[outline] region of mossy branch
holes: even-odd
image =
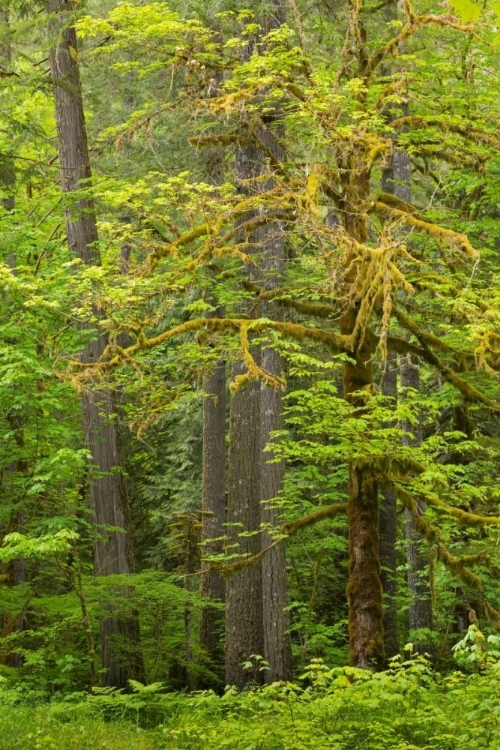
[[[429,334],[425,334],[409,317],[402,315],[399,310],[397,315],[402,317],[400,322],[412,332],[419,341],[423,350],[423,359],[429,364],[433,365],[443,376],[446,380],[457,388],[464,396],[467,400],[479,402],[486,406],[494,412],[500,412],[500,403],[489,398],[465,379],[461,377],[442,361],[430,348],[428,344]],[[437,340],[433,341],[434,344],[439,345]],[[456,355],[461,353],[452,350]],[[442,349],[442,342],[440,342],[441,347]]]
[[[460,366],[469,365],[474,365],[475,361],[475,357],[473,353],[457,349],[449,345],[440,337],[422,330],[415,322],[412,318],[399,308],[394,306],[393,309],[394,314],[401,326],[414,335],[421,341],[427,345],[431,345],[452,356]]]
[[[434,493],[427,492],[421,495],[426,504],[435,508],[437,512],[441,512],[455,517],[458,521],[460,526],[465,527],[500,526],[500,517],[494,516],[485,516],[472,513],[450,505],[441,499]],[[409,501],[412,497],[411,493],[396,481],[395,485],[401,498],[405,497]]]
[[[483,584],[480,578],[470,570],[470,566],[476,564],[488,564],[488,550],[459,559],[453,555],[442,541],[438,530],[420,513],[416,502],[412,496],[405,492],[401,493],[398,487],[398,496],[404,505],[415,519],[417,531],[432,545],[436,545],[437,553],[437,558],[449,571],[455,577],[481,597],[488,619],[495,630],[500,631],[500,613],[486,601]]]
[[[200,318],[190,320],[150,338],[140,335],[136,344],[118,350],[107,347],[100,362],[90,365],[76,361],[73,364],[75,368],[84,369],[91,373],[101,370],[109,370],[119,366],[125,361],[130,360],[134,355],[151,350],[163,344],[167,341],[194,331],[203,330],[209,333],[219,332],[224,333],[238,333],[243,329],[259,332],[273,329],[285,337],[300,341],[309,339],[324,344],[336,353],[350,353],[350,337],[341,335],[334,332],[290,322],[278,321],[273,321],[266,319],[250,321],[246,318]]]
[[[229,576],[260,561],[265,555],[289,536],[293,535],[302,529],[315,524],[321,521],[347,512],[347,503],[337,503],[323,507],[316,511],[295,521],[284,524],[280,529],[281,533],[280,537],[271,544],[252,556],[241,559],[225,565],[223,563],[219,569],[224,576]]]
[[[388,215],[392,218],[399,219],[407,225],[424,232],[437,239],[446,240],[459,247],[468,255],[475,259],[479,257],[478,251],[471,245],[467,236],[463,234],[422,219],[413,214],[387,204],[378,199],[372,204],[372,208],[377,214]]]
[[[441,15],[427,14],[417,15],[409,0],[405,0],[403,7],[407,16],[407,22],[402,28],[399,33],[387,42],[383,47],[373,54],[366,64],[365,70],[365,74],[368,78],[375,73],[379,67],[387,57],[393,56],[403,44],[423,27],[433,25],[453,29],[470,35],[477,36],[474,32],[474,26],[471,24],[464,24],[457,21],[450,15]]]
[[[462,124],[455,122],[449,118],[442,118],[430,116],[414,116],[408,115],[397,118],[391,123],[391,127],[397,130],[404,130],[408,128],[423,129],[430,127],[434,127],[460,135],[464,139],[489,145],[497,151],[500,149],[500,139],[492,133],[488,133],[468,123]]]

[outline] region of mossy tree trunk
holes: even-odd
[[[347,592],[350,660],[351,665],[362,668],[382,668],[385,659],[383,621],[383,595],[380,573],[379,542],[379,504],[377,479],[373,469],[368,465],[358,466],[354,461],[349,466],[348,499],[349,564]],[[351,361],[345,363],[343,374],[344,397],[357,408],[363,407],[366,398],[370,398],[374,388],[374,382],[372,362],[374,352],[370,338],[366,333],[369,321],[359,321],[358,316],[362,303],[364,271],[362,264],[357,264],[350,252],[346,252],[344,260],[346,307],[339,323],[342,335],[351,337],[352,345]],[[370,179],[358,154],[347,152],[339,157],[340,172],[344,181],[340,217],[346,234],[357,243],[365,243],[368,239],[365,213],[363,208],[367,203],[370,192]]]

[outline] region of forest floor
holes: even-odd
[[[376,674],[350,668],[327,669],[322,662],[313,663],[300,684],[276,684],[240,693],[230,689],[221,697],[209,691],[191,694],[164,692],[157,686],[138,686],[131,694],[102,692],[83,700],[75,700],[77,696],[34,706],[22,705],[18,699],[9,705],[15,695],[6,689],[0,690],[0,750],[500,750],[500,669],[494,666],[472,675],[456,671],[443,676],[431,671],[425,661],[418,658],[385,672]]]

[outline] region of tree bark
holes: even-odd
[[[82,405],[85,440],[91,455],[90,500],[97,532],[94,550],[95,573],[99,576],[130,573],[132,568],[132,558],[128,533],[127,503],[122,472],[121,448],[112,392],[101,389],[93,388],[85,391],[82,397]],[[49,55],[54,93],[62,193],[72,194],[84,189],[89,190],[91,174],[78,61],[77,37],[72,22],[72,5],[66,0],[54,0],[51,7],[50,29],[55,42]],[[143,678],[142,656],[139,647],[139,625],[137,615],[122,617],[105,617],[101,622],[101,652],[104,685],[125,687],[130,677]],[[100,265],[98,234],[93,200],[87,194],[74,201],[66,213],[67,242],[70,250],[87,265]],[[83,364],[95,363],[103,354],[107,339],[103,334],[95,336],[85,347],[80,357]],[[105,526],[119,527],[123,532],[102,530]]]
[[[286,550],[284,540],[267,552],[262,561],[263,597],[264,656],[270,667],[265,674],[266,681],[270,683],[276,681],[289,681],[293,678],[291,643],[289,633],[288,596],[286,566]],[[272,432],[282,429],[282,394],[277,388],[261,383],[261,518],[264,525],[271,528],[280,526],[280,514],[272,501],[277,498],[282,488],[284,477],[284,462],[270,462],[272,456],[263,450],[271,441]],[[265,347],[262,352],[262,365],[263,369],[278,377],[281,373],[281,359],[278,353],[270,347]],[[262,542],[264,549],[272,544],[272,536],[265,529],[262,535]],[[283,266],[283,242],[280,237],[279,244],[280,255],[276,259],[277,267]]]
[[[349,468],[348,510],[349,548],[349,576],[347,590],[349,618],[350,665],[362,668],[382,668],[384,663],[383,598],[380,574],[379,547],[379,506],[377,481],[370,467],[359,467],[354,463]],[[352,393],[373,388],[372,352],[365,336],[355,354],[355,362],[344,364],[344,396],[355,405],[362,406],[360,399]],[[341,317],[341,332],[347,335],[353,332],[357,312],[356,308],[351,308]]]
[[[425,542],[417,531],[417,521],[409,511],[405,511],[406,524],[407,558],[408,571],[407,578],[411,596],[409,622],[410,630],[433,629],[432,598],[430,580],[430,556]],[[420,381],[419,362],[415,357],[410,355],[401,358],[401,387],[420,391]],[[421,444],[423,438],[421,420],[417,424],[403,423],[403,444],[409,446],[416,446]],[[419,651],[432,653],[433,648],[431,644],[425,642],[417,647]],[[425,513],[425,504],[418,499],[417,503],[419,514]]]
[[[430,558],[425,549],[426,542],[421,539],[417,531],[415,518],[405,510],[407,550],[408,584],[412,597],[410,605],[410,630],[417,630],[423,628],[432,629],[432,601],[429,576]],[[384,171],[383,190],[391,193],[408,203],[412,203],[411,178],[411,164],[409,156],[405,150],[395,148],[393,153],[390,166]],[[409,356],[400,358],[400,388],[410,387],[419,392],[420,388],[419,364],[416,358]],[[416,446],[422,442],[422,426],[419,420],[418,424],[403,423],[404,436],[403,445]],[[408,105],[404,103],[398,107],[398,115],[407,115],[409,111]],[[425,511],[425,505],[419,500],[418,505],[420,514]],[[431,646],[424,644],[421,651],[431,650]]]
[[[391,487],[383,490],[381,494],[379,526],[379,548],[381,572],[381,582],[384,595],[384,616],[383,620],[384,632],[384,644],[386,656],[390,658],[399,653],[398,623],[396,602],[397,586],[397,576],[396,572],[397,564],[396,546],[397,538],[397,502],[395,489]],[[386,368],[382,378],[382,393],[394,400],[396,406],[397,392],[397,357],[391,354],[388,358],[385,366]]]
[[[256,677],[269,682],[292,679],[292,659],[289,626],[286,569],[285,545],[281,543],[270,550],[260,562],[235,574],[228,582],[226,618],[226,681],[239,686]],[[282,487],[284,466],[280,463],[270,463],[271,457],[264,449],[270,440],[271,433],[282,426],[282,406],[281,393],[269,384],[250,382],[244,390],[232,396],[231,411],[230,485],[228,503],[228,523],[234,512],[234,502],[238,503],[236,482],[240,484],[241,494],[245,474],[253,485],[245,488],[249,503],[255,503],[255,511],[248,510],[249,516],[246,520],[251,526],[243,526],[242,530],[250,530],[264,523],[270,527],[279,525],[279,515],[271,502],[279,493]],[[276,287],[283,273],[284,243],[282,226],[277,222],[271,221],[252,234],[249,239],[256,262],[249,270],[249,276],[269,290]],[[241,619],[246,619],[253,634],[248,633],[247,642],[256,645],[244,658],[252,654],[263,656],[268,665],[264,673],[242,675],[235,672],[236,679],[229,679],[229,664],[233,662],[231,640],[241,627],[234,622],[235,614],[233,599],[237,599],[234,589],[240,587],[239,598],[252,587],[256,597],[246,601],[246,609],[240,613]],[[266,191],[272,187],[272,175],[266,180],[262,181],[266,168],[266,160],[262,149],[255,145],[237,148],[237,176],[244,191]],[[283,158],[282,149],[269,128],[279,114],[275,112],[266,115],[258,137],[278,159]],[[279,376],[282,368],[279,354],[269,346],[264,345],[260,352],[254,352],[262,367],[270,373]],[[236,459],[236,452],[245,450],[241,432],[244,427],[236,424],[237,419],[248,420],[248,427],[255,431],[253,446],[246,456]],[[275,0],[264,23],[268,30],[279,27],[283,22],[283,8],[281,2]],[[253,548],[253,554],[271,545],[271,536],[264,531],[259,537],[251,537],[247,554]],[[261,306],[260,313],[265,316],[276,312],[269,305]],[[260,611],[260,627],[253,620]],[[244,469],[241,464],[245,461],[252,465]],[[255,609],[246,618],[249,606]],[[253,52],[250,44],[247,55]],[[247,407],[241,406],[247,398]],[[256,177],[261,179],[252,185]]]
[[[230,415],[229,484],[228,488],[227,533],[229,540],[229,551],[244,556],[253,556],[261,550],[260,468],[261,454],[260,425],[261,405],[260,384],[252,380],[242,389],[231,396]],[[241,688],[254,680],[255,676],[251,671],[243,669],[243,664],[251,655],[264,655],[262,571],[262,565],[258,562],[238,571],[229,578],[226,585],[226,683]],[[244,371],[244,367],[239,364],[233,366],[233,378]],[[264,674],[258,673],[256,677],[260,681]],[[239,532],[245,532],[247,536],[239,537]]]
[[[202,541],[213,539],[221,539],[224,533],[225,507],[225,474],[226,452],[225,444],[226,422],[226,368],[224,362],[218,361],[213,372],[205,376],[203,386],[205,397],[203,405],[203,466],[202,489]],[[200,644],[211,660],[211,670],[217,669],[217,665],[223,661],[222,641],[224,616],[220,608],[207,605],[202,608],[200,628]],[[225,598],[225,583],[221,574],[202,561],[200,595],[214,602],[223,603]],[[202,555],[223,553],[223,541],[214,541],[202,547]],[[215,680],[202,676],[202,687],[207,687],[222,682],[222,676],[215,675]]]
[[[398,623],[396,607],[397,581],[396,571],[397,559],[395,546],[397,539],[397,508],[396,493],[394,488],[386,488],[382,494],[379,526],[380,544],[381,580],[384,593],[384,642],[386,655],[390,657],[399,653]],[[411,203],[411,167],[408,155],[403,150],[394,149],[389,165],[382,172],[382,191],[392,194],[406,201]],[[382,393],[393,398],[395,407],[397,400],[397,383],[398,375],[397,356],[389,355],[382,381]],[[397,115],[402,114],[400,106],[397,111]],[[403,104],[403,113],[408,109]],[[393,118],[392,112],[389,119]]]

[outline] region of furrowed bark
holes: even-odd
[[[245,556],[257,555],[261,548],[261,524],[259,475],[261,446],[260,437],[260,383],[251,381],[242,389],[232,395],[230,413],[229,486],[228,485],[227,534],[229,541],[229,552]],[[262,566],[260,562],[238,571],[228,579],[226,586],[226,683],[242,689],[255,678],[251,671],[243,669],[243,663],[253,655],[263,656],[264,650],[262,576]],[[244,367],[238,364],[233,366],[233,378],[244,371]],[[241,530],[252,535],[239,538]],[[264,676],[260,673],[256,676],[260,679]]]
[[[224,362],[218,361],[214,371],[205,377],[203,387],[206,395],[203,406],[203,468],[202,491],[202,541],[220,539],[224,533],[225,507],[225,469],[226,455],[225,440],[226,418],[226,368]],[[201,611],[200,636],[200,644],[211,660],[211,669],[214,670],[223,660],[222,640],[224,616],[220,609],[206,604]],[[202,561],[200,594],[214,602],[223,603],[225,598],[225,582],[221,574],[212,568],[210,564]],[[202,555],[223,553],[223,541],[213,541],[202,546]],[[215,675],[215,681],[204,676],[201,680],[203,687],[207,687],[214,682],[220,685],[223,676]]]
[[[85,440],[91,454],[90,501],[97,530],[94,552],[95,575],[128,574],[132,569],[132,558],[128,534],[127,503],[123,476],[119,432],[116,420],[113,394],[109,390],[93,387],[84,391],[82,398],[83,423]],[[54,0],[50,8],[51,14],[49,27],[54,41],[49,57],[54,91],[58,146],[62,191],[69,196],[83,189],[89,190],[91,174],[78,60],[76,31],[72,25],[72,5],[66,0]],[[142,656],[139,645],[139,619],[133,613],[129,616],[105,617],[100,621],[103,685],[125,687],[130,677],[143,678]],[[72,202],[66,213],[67,240],[70,250],[86,265],[100,265],[98,236],[93,199],[85,195]],[[95,335],[81,352],[80,358],[83,364],[95,363],[102,355],[107,344],[105,335]],[[105,530],[106,526],[119,527],[123,532]]]

